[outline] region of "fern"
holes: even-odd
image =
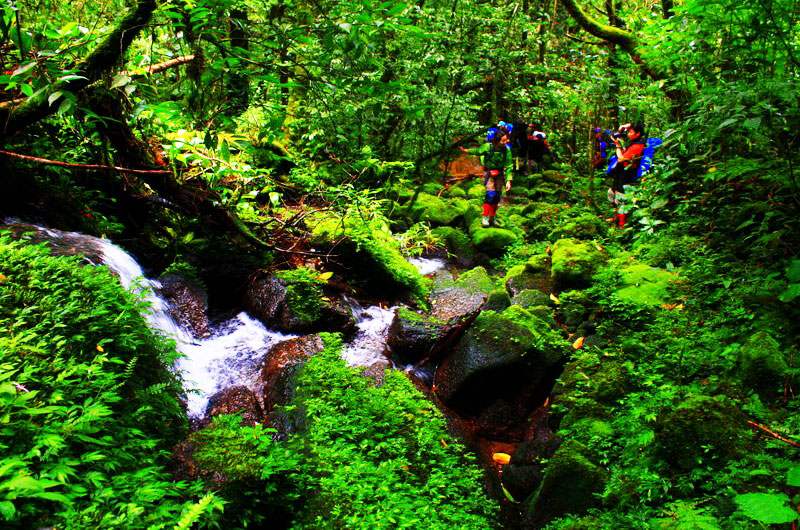
[[[212,492],[204,496],[196,503],[192,505],[182,513],[180,518],[174,527],[174,530],[187,530],[199,520],[201,515],[207,512],[211,512],[215,510],[222,510],[223,506],[223,502],[216,498]]]

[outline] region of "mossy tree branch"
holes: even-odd
[[[135,9],[122,19],[117,27],[92,52],[76,65],[74,74],[79,77],[55,83],[50,90],[42,91],[16,108],[0,108],[0,142],[5,138],[42,119],[55,112],[63,100],[64,96],[49,101],[50,95],[60,91],[74,93],[79,92],[98,80],[102,75],[113,67],[124,53],[141,30],[150,20],[157,5],[155,0],[137,0]]]

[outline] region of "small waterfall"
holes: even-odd
[[[355,301],[348,300],[354,315],[357,317],[357,332],[355,336],[343,349],[342,356],[349,366],[369,366],[377,362],[390,362],[387,341],[389,327],[393,319],[397,306],[386,308],[375,305],[364,308]],[[445,266],[445,261],[440,259],[416,258],[409,258],[409,262],[413,264],[421,274],[426,275],[433,273]]]
[[[33,240],[48,240],[58,254],[83,254],[90,263],[105,265],[116,274],[124,287],[142,296],[152,308],[144,316],[150,328],[175,341],[177,350],[184,355],[173,367],[181,374],[187,394],[188,413],[190,417],[203,417],[209,398],[219,391],[240,384],[256,390],[262,360],[273,345],[297,336],[269,330],[259,321],[242,312],[212,329],[209,337],[198,340],[175,322],[170,313],[168,303],[158,294],[161,284],[156,280],[147,279],[141,267],[134,258],[110,241],[78,233],[61,231],[22,223],[15,219],[6,219],[4,223],[19,231],[34,232]],[[350,366],[369,366],[377,362],[390,363],[387,342],[388,329],[393,319],[396,306],[387,308],[375,305],[364,308],[355,301],[348,301],[357,317],[357,331],[353,339],[343,347],[342,356]],[[410,258],[410,262],[425,276],[445,266],[443,259]]]
[[[254,389],[258,378],[261,361],[272,346],[294,336],[268,330],[263,324],[243,312],[222,324],[207,338],[197,341],[185,330],[177,324],[169,313],[167,302],[155,293],[162,285],[154,280],[147,280],[139,264],[128,254],[107,240],[99,240],[104,262],[110,269],[117,273],[123,286],[142,293],[152,307],[152,311],[145,316],[150,326],[176,341],[176,348],[185,356],[178,361],[175,368],[181,372],[187,392],[187,404],[189,417],[203,417],[210,396],[221,390],[236,385],[244,385]]]

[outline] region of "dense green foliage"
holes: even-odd
[[[342,340],[335,335],[325,335],[326,349],[313,357],[305,366],[299,380],[299,395],[290,408],[302,417],[301,422],[305,427],[286,442],[272,442],[269,432],[261,427],[238,427],[238,419],[217,418],[213,429],[200,431],[192,437],[198,448],[196,459],[209,470],[221,473],[233,483],[247,479],[246,484],[226,488],[229,493],[250,498],[246,511],[230,510],[236,525],[264,519],[286,518],[290,528],[418,528],[422,525],[438,529],[455,528],[484,529],[496,527],[496,505],[482,493],[481,473],[462,446],[447,433],[443,417],[413,386],[403,374],[397,371],[388,372],[380,385],[345,364],[339,355]],[[270,503],[260,514],[253,511],[259,504]]]
[[[161,255],[162,265],[211,250],[221,237],[270,247],[262,260],[326,260],[354,284],[367,279],[395,294],[406,292],[424,308],[430,286],[402,256],[440,244],[456,257],[504,272],[526,290],[537,315],[554,315],[565,333],[588,339],[568,363],[554,395],[553,424],[567,441],[547,484],[581,466],[592,479],[579,506],[563,502],[534,524],[560,528],[744,528],[797,520],[798,490],[797,337],[800,333],[800,186],[798,182],[800,21],[795,0],[592,1],[454,2],[211,0],[151,2],[111,0],[103,4],[11,2],[0,7],[0,123],[26,125],[0,134],[3,149],[81,164],[109,163],[138,168],[169,168],[168,175],[97,173],[78,168],[31,167],[32,162],[0,158],[5,190],[0,210],[46,218],[55,225],[125,238]],[[107,276],[4,241],[0,270],[3,426],[3,459],[0,513],[15,524],[147,525],[175,518],[195,489],[165,482],[159,438],[171,441],[180,428],[174,382],[164,373],[171,351],[150,337],[131,311],[138,303],[120,293]],[[259,507],[280,512],[297,526],[314,526],[325,507],[339,523],[413,525],[413,508],[443,489],[447,502],[425,524],[470,526],[490,514],[469,471],[441,475],[461,454],[439,445],[441,422],[395,373],[379,389],[334,361],[333,345],[307,368],[297,411],[309,427],[285,446],[272,443],[264,429],[238,427],[233,419],[197,436],[209,450],[197,458],[235,484],[219,493],[234,502],[242,524],[257,521]],[[500,207],[501,228],[481,230],[478,209],[484,187],[471,180],[443,189],[443,162],[498,120],[539,119],[558,158],[553,170],[515,179],[509,202]],[[605,175],[591,170],[591,130],[638,120],[663,141],[653,171],[629,194],[631,209],[627,229],[608,231]],[[101,44],[136,6],[153,10],[119,60],[97,61]],[[289,300],[313,317],[320,297],[311,272],[303,269]],[[215,210],[236,221],[237,235],[225,234]],[[212,451],[230,446],[241,461],[229,462]],[[149,74],[147,66],[178,58],[177,62]],[[174,420],[166,426],[155,421],[154,409]],[[167,498],[154,510],[140,508],[154,498]],[[36,114],[18,101],[42,102]],[[95,300],[74,287],[87,284]],[[194,514],[216,502],[206,497]],[[553,296],[529,296],[533,288]]]
[[[167,368],[175,359],[174,348],[151,333],[141,315],[142,303],[125,291],[107,269],[81,265],[78,258],[51,257],[44,247],[20,244],[0,235],[0,449],[0,510],[5,526],[24,528],[52,525],[67,528],[150,528],[173,524],[186,515],[185,526],[220,504],[212,495],[194,506],[189,499],[203,492],[195,485],[173,482],[166,469],[168,444],[185,432],[186,420],[176,398],[181,386]]]

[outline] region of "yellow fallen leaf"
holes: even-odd
[[[8,281],[9,281],[9,277],[5,276],[4,274],[0,274],[0,283],[4,283]]]
[[[334,272],[328,271],[317,276],[316,279],[320,281],[325,281],[329,280],[332,276]]]
[[[499,453],[493,453],[492,457],[494,461],[495,462],[499,464],[504,465],[509,464],[511,457],[509,454],[505,453],[497,452]]]
[[[574,341],[573,344],[573,348],[577,350],[577,349],[581,349],[584,343],[584,338],[586,337],[580,337]]]
[[[555,295],[551,293],[549,297],[553,301],[557,304],[560,304],[560,302],[559,298]]]
[[[448,445],[444,439],[442,439],[441,438],[440,443],[444,449],[445,448],[448,446]]]
[[[96,348],[97,351],[101,353],[105,352],[104,351],[103,347],[101,345],[97,345]]]

